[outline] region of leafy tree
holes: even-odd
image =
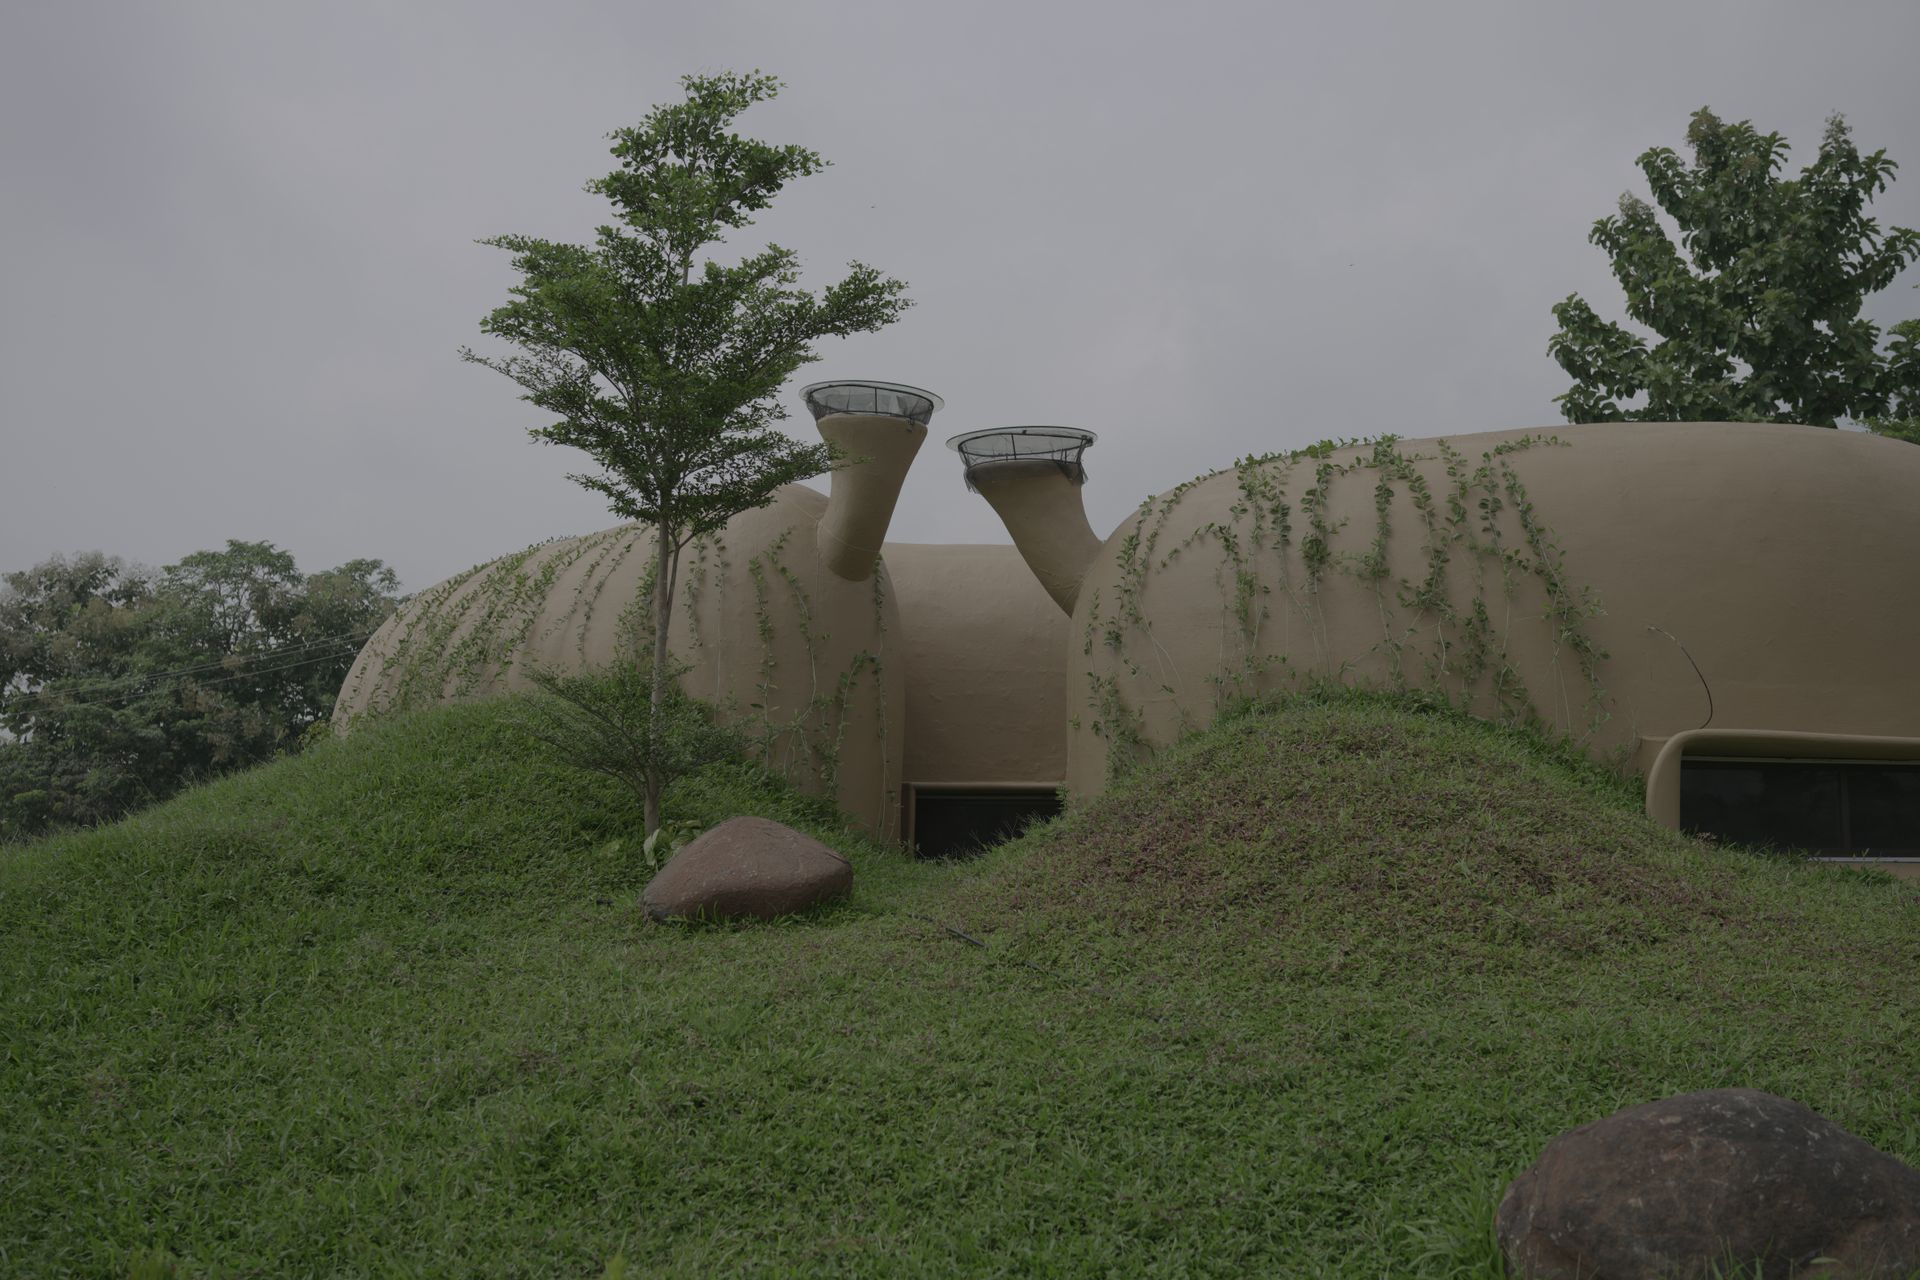
[[[199,551],[166,568],[156,590],[165,610],[158,620],[175,636],[183,656],[217,651],[228,665],[245,673],[238,695],[267,712],[277,727],[273,732],[299,734],[309,725],[329,719],[346,670],[365,638],[395,608],[398,579],[379,560],[357,559],[311,576],[300,573],[292,555],[268,544],[229,541],[225,552]]]
[[[1920,232],[1900,227],[1884,233],[1866,210],[1898,168],[1882,151],[1861,154],[1841,116],[1829,119],[1817,157],[1795,178],[1780,177],[1788,146],[1779,133],[1760,133],[1748,122],[1725,124],[1704,107],[1693,115],[1687,133],[1692,163],[1660,146],[1637,159],[1658,207],[1679,229],[1677,246],[1650,205],[1629,192],[1621,197],[1618,214],[1596,222],[1589,239],[1609,254],[1632,320],[1655,331],[1655,343],[1599,316],[1576,294],[1552,308],[1560,327],[1548,350],[1576,384],[1557,400],[1569,421],[1668,420],[1775,421],[1835,427],[1842,417],[1863,422],[1920,415],[1920,362],[1913,351],[1920,324],[1898,324],[1891,350],[1881,351],[1879,327],[1859,315],[1865,297],[1888,286],[1920,253]]]
[[[1920,445],[1920,319],[1899,322],[1891,327],[1892,339],[1889,345],[1889,366],[1894,379],[1903,390],[1892,399],[1886,416],[1868,417],[1867,427],[1877,434]]]
[[[0,839],[19,839],[58,826],[105,821],[172,794],[191,782],[270,758],[298,744],[309,727],[329,717],[336,692],[359,646],[394,606],[397,580],[379,561],[357,560],[323,573],[301,575],[291,556],[265,543],[230,542],[224,551],[200,551],[157,573],[97,553],[55,558],[4,577],[0,607]]]
[[[676,778],[739,752],[743,744],[736,734],[716,724],[712,709],[687,695],[673,679],[668,682],[665,702],[656,708],[652,702],[653,681],[649,667],[629,662],[602,672],[568,674],[536,668],[528,673],[542,695],[522,702],[517,713],[521,729],[546,746],[560,760],[579,769],[600,773],[629,786],[644,805],[654,778]],[[649,830],[643,850],[651,865],[657,865],[656,848],[663,827]]]
[[[833,461],[824,446],[797,444],[773,426],[787,414],[775,396],[792,373],[814,358],[815,340],[880,329],[909,305],[901,284],[856,261],[845,278],[817,295],[799,286],[799,263],[793,251],[773,245],[728,264],[711,255],[727,231],[747,226],[789,181],[817,172],[826,163],[813,151],[741,138],[728,127],[746,107],[775,97],[781,82],[758,73],[683,77],[685,101],[655,108],[640,125],[610,134],[619,168],[587,188],[610,199],[616,219],[585,247],[508,234],[482,243],[510,250],[520,281],[480,327],[525,353],[492,359],[463,348],[462,355],[518,382],[526,400],[559,420],[530,430],[537,439],[582,449],[600,470],[570,477],[606,497],[617,516],[650,524],[657,533],[653,573],[650,707],[663,716],[671,679],[667,643],[681,549],[740,512],[768,504],[778,487],[828,469]],[[644,812],[648,835],[659,829],[663,771],[649,768]]]

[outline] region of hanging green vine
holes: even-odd
[[[830,637],[815,630],[815,609],[803,581],[783,558],[792,530],[787,530],[747,563],[753,585],[755,621],[761,656],[749,742],[766,767],[794,781],[813,781],[825,794],[837,793],[841,759],[853,702],[864,674],[870,676],[880,728],[879,751],[883,762],[890,747],[882,652],[885,636],[883,567],[876,558],[873,578],[873,647],[854,651],[839,672],[823,672],[822,646]],[[775,715],[780,646],[772,596],[774,579],[785,589],[788,611],[805,660],[806,697],[790,701],[784,714]],[[882,812],[889,812],[894,793],[883,779]]]
[[[559,654],[584,667],[589,662],[589,637],[605,633],[608,586],[639,550],[651,551],[651,535],[641,526],[626,526],[579,539],[539,544],[461,574],[411,599],[355,667],[345,702],[377,714],[487,693],[532,653]],[[805,583],[785,558],[794,530],[788,529],[746,563],[760,656],[747,708],[729,688],[723,645],[712,630],[746,614],[746,601],[727,601],[728,554],[724,532],[695,540],[684,553],[680,612],[690,658],[707,657],[723,717],[744,728],[756,752],[769,768],[794,781],[835,793],[853,706],[870,684],[879,726],[881,760],[892,749],[882,656],[887,634],[885,573],[876,556],[871,599],[871,642],[827,670],[827,642]],[[649,553],[631,591],[621,590],[620,610],[611,623],[615,655],[643,655],[652,651],[654,563]],[[789,628],[802,654],[799,670],[779,671],[780,628]],[[777,687],[782,678],[800,680],[796,697]],[[882,813],[894,796],[882,769]]]
[[[1233,467],[1235,491],[1222,519],[1202,523],[1156,561],[1154,552],[1180,499],[1216,472],[1143,503],[1116,546],[1108,599],[1095,587],[1089,597],[1082,649],[1092,659],[1097,635],[1113,667],[1088,671],[1088,724],[1123,769],[1150,747],[1144,713],[1126,702],[1129,685],[1171,694],[1178,676],[1152,632],[1153,610],[1144,603],[1151,575],[1205,544],[1216,558],[1212,574],[1221,598],[1221,652],[1209,679],[1217,706],[1308,675],[1350,681],[1371,664],[1388,687],[1408,688],[1410,669],[1423,672],[1425,686],[1471,704],[1483,696],[1500,718],[1545,723],[1511,656],[1516,595],[1538,591],[1552,635],[1559,723],[1589,739],[1608,717],[1599,668],[1604,657],[1587,624],[1601,609],[1591,591],[1572,583],[1553,535],[1527,494],[1511,458],[1528,450],[1567,446],[1555,436],[1527,435],[1497,442],[1474,463],[1444,439],[1429,453],[1408,453],[1393,435],[1369,441],[1328,441],[1300,450],[1243,459]],[[1377,614],[1378,639],[1359,652],[1334,654],[1324,602],[1326,585],[1339,576],[1364,589]],[[1345,551],[1347,518],[1332,514],[1335,488],[1357,480],[1370,486],[1371,526],[1364,544]],[[1403,512],[1421,543],[1414,575],[1396,576],[1392,553]],[[1455,571],[1464,561],[1471,578],[1462,583]],[[1445,474],[1444,486],[1429,480],[1432,469]],[[1580,685],[1579,710],[1567,686]]]

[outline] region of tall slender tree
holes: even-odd
[[[640,125],[610,134],[619,167],[587,188],[611,201],[615,218],[586,247],[509,234],[482,243],[508,250],[521,277],[509,301],[482,320],[482,331],[518,347],[521,354],[490,358],[463,348],[462,357],[507,375],[523,388],[523,398],[558,420],[529,429],[537,439],[585,450],[599,470],[570,477],[607,498],[614,514],[651,525],[656,535],[652,606],[651,703],[655,733],[665,732],[670,667],[667,644],[681,550],[693,539],[717,529],[735,514],[767,504],[781,485],[827,470],[833,461],[825,446],[797,444],[774,426],[787,413],[775,396],[792,373],[815,358],[816,340],[874,330],[894,321],[909,304],[903,284],[855,261],[844,278],[817,294],[800,286],[797,255],[775,244],[728,263],[713,255],[728,231],[743,228],[792,180],[818,172],[827,163],[806,147],[769,145],[731,132],[733,118],[782,87],[775,77],[754,73],[683,77],[684,101],[656,107]],[[665,765],[649,765],[644,811],[648,835],[658,829]],[[671,753],[649,741],[648,758],[664,762]]]
[[[1898,168],[1882,151],[1861,153],[1841,116],[1829,119],[1818,154],[1796,177],[1781,177],[1788,146],[1780,133],[1760,133],[1747,121],[1727,125],[1704,107],[1690,119],[1691,164],[1664,146],[1648,150],[1637,160],[1650,185],[1654,206],[1628,192],[1615,215],[1597,221],[1588,238],[1608,253],[1631,319],[1655,332],[1654,342],[1598,315],[1576,294],[1552,308],[1560,327],[1548,350],[1576,384],[1557,399],[1569,421],[1745,420],[1835,426],[1845,417],[1864,424],[1920,414],[1920,362],[1913,353],[1920,322],[1896,324],[1891,347],[1882,351],[1880,328],[1860,314],[1865,297],[1885,288],[1920,255],[1920,231],[1896,227],[1884,232],[1866,210]],[[1678,228],[1677,245],[1653,206]]]

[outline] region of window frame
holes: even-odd
[[[1795,846],[1779,846],[1783,850],[1798,853],[1813,861],[1857,863],[1866,862],[1920,863],[1920,840],[1913,847],[1913,851],[1885,854],[1857,846],[1853,837],[1853,775],[1865,770],[1898,770],[1920,776],[1920,760],[1908,758],[1877,758],[1856,756],[1728,754],[1706,753],[1684,755],[1678,762],[1678,807],[1684,812],[1685,782],[1688,766],[1715,765],[1755,768],[1801,767],[1833,770],[1839,780],[1838,794],[1840,849],[1812,849]],[[1699,834],[1676,820],[1676,828],[1689,834]]]

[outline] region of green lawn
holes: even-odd
[[[1699,845],[1651,827],[1630,792],[1520,735],[1375,698],[1334,698],[1241,717],[1179,747],[1084,811],[963,867],[926,866],[840,831],[831,815],[730,765],[679,789],[669,813],[709,820],[755,811],[813,830],[849,854],[859,870],[852,904],[810,919],[740,929],[648,925],[634,905],[643,875],[632,852],[605,848],[637,825],[636,805],[598,780],[556,772],[515,736],[498,704],[407,717],[215,785],[113,827],[0,853],[0,1275],[599,1275],[619,1256],[630,1274],[1498,1276],[1490,1219],[1502,1188],[1556,1132],[1630,1104],[1693,1089],[1747,1084],[1797,1098],[1910,1163],[1920,1157],[1920,890],[1873,873],[1815,868]]]

